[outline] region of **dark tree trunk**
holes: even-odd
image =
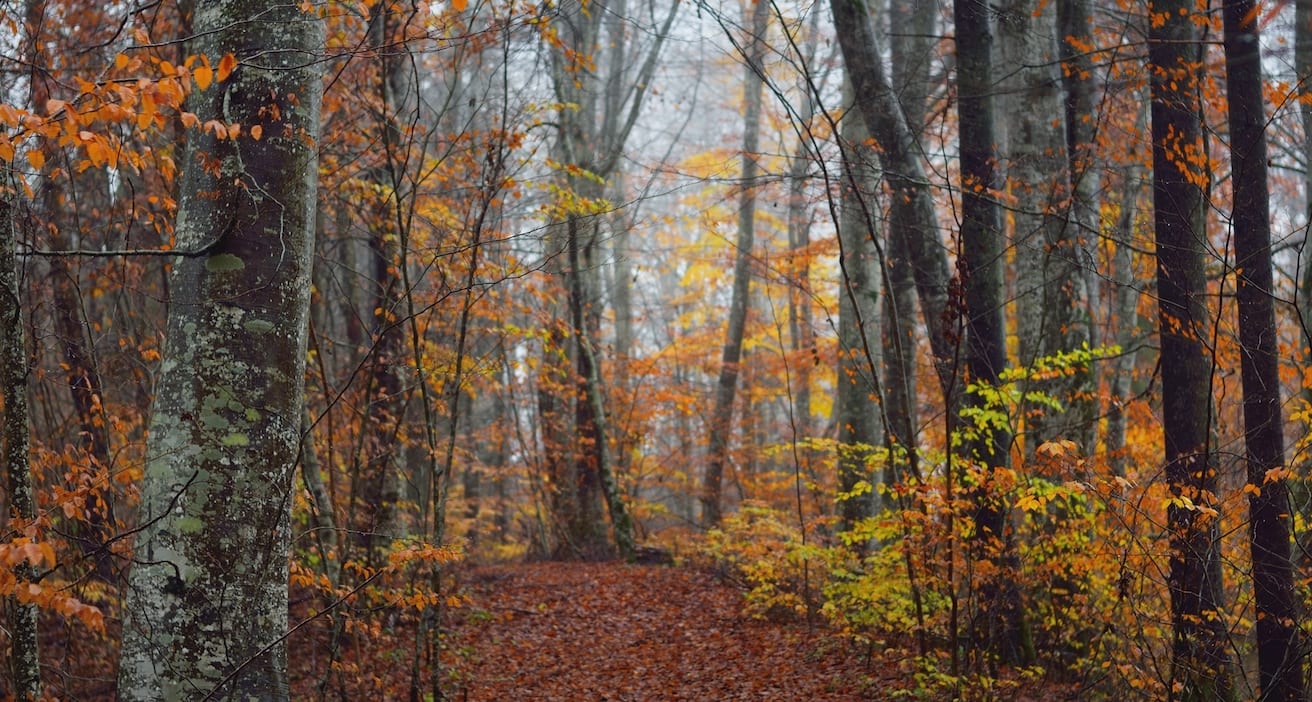
[[[1204,152],[1200,97],[1201,52],[1193,0],[1171,0],[1154,3],[1155,18],[1149,29],[1155,224],[1166,477],[1173,499],[1167,510],[1170,550],[1168,583],[1174,638],[1171,683],[1181,685],[1180,700],[1225,699],[1231,697],[1232,683],[1225,625],[1220,615],[1222,597],[1217,518],[1200,508],[1217,509],[1217,475],[1210,442],[1213,417],[1211,396],[1212,362],[1205,345],[1208,335],[1204,249],[1206,242],[1204,185],[1211,176],[1196,163]]]
[[[993,194],[1000,190],[996,170],[992,61],[992,31],[988,6],[981,0],[962,0],[954,3],[958,83],[958,110],[961,175],[961,213],[959,273],[964,291],[966,340],[966,367],[969,383],[996,384],[1006,361],[1005,357],[1001,270],[1002,260],[1002,212]],[[1013,662],[1024,659],[1019,595],[1013,575],[1015,566],[1007,525],[1007,506],[1001,497],[989,494],[990,475],[1007,465],[1010,437],[1004,427],[962,427],[979,435],[968,444],[985,483],[973,489],[976,535],[972,557],[992,561],[997,567],[984,588],[984,612],[990,651],[1002,661]],[[965,399],[971,405],[982,406],[982,396],[975,394]]]
[[[1227,0],[1224,5],[1224,43],[1231,145],[1235,263],[1248,483],[1256,489],[1249,493],[1251,552],[1261,699],[1293,702],[1303,699],[1304,683],[1297,609],[1290,552],[1290,510],[1287,482],[1279,472],[1285,466],[1276,324],[1273,300],[1273,277],[1262,74],[1257,10],[1254,0]]]

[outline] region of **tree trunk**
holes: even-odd
[[[908,207],[891,207],[885,254],[885,292],[883,310],[882,356],[884,371],[884,398],[891,442],[895,450],[886,478],[896,483],[904,472],[914,476],[919,474],[917,450],[918,420],[916,365],[917,329],[915,322],[915,279],[906,236],[916,230],[915,224],[905,220],[912,212]],[[892,0],[889,7],[893,83],[910,132],[917,140],[923,128],[929,89],[929,70],[933,60],[933,43],[936,9],[933,5],[915,0]]]
[[[1231,150],[1235,263],[1248,483],[1256,489],[1249,492],[1251,556],[1261,699],[1293,702],[1304,699],[1303,664],[1290,549],[1290,510],[1287,483],[1281,472],[1284,467],[1284,442],[1276,327],[1273,296],[1273,276],[1262,72],[1257,10],[1254,0],[1226,0],[1224,7],[1224,42]]]
[[[907,120],[881,64],[883,52],[878,43],[864,4],[855,0],[830,0],[835,28],[847,71],[856,95],[856,107],[866,121],[871,134],[880,145],[885,178],[890,188],[890,219],[898,225],[892,235],[902,237],[909,255],[937,373],[945,398],[945,407],[956,408],[958,404],[954,367],[954,349],[947,333],[944,313],[947,307],[949,274],[946,251],[940,238],[932,192],[919,156],[915,135],[908,127]]]
[[[999,191],[994,146],[996,142],[993,111],[992,30],[988,6],[981,0],[967,0],[954,3],[955,37],[957,52],[959,141],[961,170],[961,216],[959,272],[964,290],[966,341],[966,367],[969,383],[995,385],[1006,362],[1001,290],[1002,236],[1001,210],[993,194]],[[1007,466],[1010,439],[1006,426],[988,425],[962,428],[977,437],[967,444],[980,468],[983,483],[972,489],[976,537],[972,546],[972,557],[989,561],[995,566],[992,577],[983,584],[983,603],[989,649],[1000,660],[1010,663],[1031,658],[1022,639],[1021,610],[1015,577],[1016,565],[1008,527],[1008,509],[1003,497],[989,494],[992,473]],[[980,409],[989,409],[981,394],[968,395],[966,402]]]
[[[30,433],[27,396],[27,384],[29,367],[26,334],[23,321],[16,253],[18,240],[16,213],[21,185],[17,177],[6,166],[0,186],[0,331],[0,368],[4,369],[2,386],[4,415],[3,440],[6,484],[11,517],[5,522],[9,533],[23,534],[36,519],[36,500],[31,477],[30,454]],[[35,603],[23,603],[14,595],[5,598],[4,606],[10,642],[9,660],[10,678],[15,686],[11,693],[18,699],[39,699],[42,692],[38,647],[38,612]],[[14,567],[17,588],[33,582],[36,574],[34,563],[24,562]]]
[[[1015,202],[1013,211],[1017,298],[1016,316],[1021,365],[1030,367],[1038,359],[1085,348],[1091,343],[1086,282],[1085,251],[1071,201],[1074,185],[1067,150],[1065,104],[1059,68],[1050,58],[1058,53],[1057,13],[1052,4],[1028,0],[1012,0],[1004,4],[998,22],[1003,98],[1008,119],[1003,123],[1003,156],[1007,171],[1007,187]],[[1085,451],[1092,451],[1097,415],[1091,369],[1086,365],[1053,378],[1027,383],[1027,391],[1039,391],[1062,403],[1065,411],[1025,406],[1025,454],[1030,457],[1041,443],[1060,438],[1073,440]]]
[[[844,530],[850,531],[862,520],[875,512],[878,502],[868,461],[881,440],[880,406],[875,375],[879,367],[878,347],[871,332],[879,328],[877,236],[878,203],[875,196],[878,185],[874,154],[867,144],[868,134],[864,120],[854,111],[841,122],[843,166],[842,195],[839,228],[841,283],[843,287],[839,294],[838,353],[837,385],[834,418],[837,425],[839,510]],[[849,81],[845,91],[850,99]]]
[[[759,71],[763,71],[770,7],[769,3],[758,2],[753,5],[750,46],[744,70],[745,113],[741,187],[731,303],[709,431],[709,452],[702,493],[702,524],[706,527],[717,527],[722,517],[722,487],[724,467],[728,459],[729,442],[749,300],[751,275],[750,266],[755,230],[755,210],[762,103],[764,86]]]
[[[231,121],[244,127],[238,139],[217,140],[209,130],[190,132],[183,164],[176,232],[179,248],[202,253],[174,260],[167,334],[148,440],[139,531],[125,606],[118,692],[122,700],[226,698],[287,700],[285,635],[287,624],[290,496],[301,425],[316,184],[321,77],[315,57],[323,48],[323,27],[315,14],[297,5],[237,0],[197,5],[190,53],[207,56],[214,66],[230,51],[239,63],[229,78],[190,95],[187,108],[201,120]],[[256,124],[263,129],[259,140],[249,134]]]
[[[1166,512],[1170,537],[1169,587],[1174,638],[1171,683],[1181,685],[1181,700],[1228,699],[1233,694],[1225,623],[1220,615],[1222,598],[1217,519],[1214,511],[1219,505],[1215,462],[1212,453],[1212,362],[1206,347],[1209,335],[1204,258],[1206,239],[1204,185],[1211,176],[1195,163],[1204,153],[1200,96],[1201,52],[1193,0],[1158,0],[1149,32],[1156,253],[1166,478],[1173,498]]]

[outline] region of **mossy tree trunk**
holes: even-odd
[[[218,140],[211,131],[190,131],[183,165],[176,233],[180,250],[192,252],[173,261],[167,336],[150,426],[138,534],[126,601],[118,694],[121,700],[199,699],[208,696],[232,699],[287,700],[286,647],[290,493],[302,414],[322,80],[316,62],[324,39],[321,21],[297,5],[230,0],[196,3],[191,53],[205,55],[214,66],[231,53],[239,62],[230,76],[190,95],[187,106],[203,123],[211,119],[242,125],[239,138]]]

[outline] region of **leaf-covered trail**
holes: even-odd
[[[460,688],[453,697],[458,700],[662,701],[673,700],[857,700],[870,697],[870,671],[845,643],[802,625],[781,625],[743,617],[740,592],[719,584],[707,574],[683,568],[611,564],[539,563],[482,568],[467,573],[463,585],[470,604],[455,612],[449,651]]]

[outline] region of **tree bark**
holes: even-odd
[[[919,475],[917,448],[919,427],[916,364],[917,330],[914,317],[916,284],[907,236],[916,231],[916,224],[905,219],[914,213],[908,207],[890,207],[885,254],[885,290],[883,310],[882,356],[884,371],[884,400],[894,452],[886,478],[895,482],[905,473]],[[929,89],[929,70],[933,60],[933,43],[936,9],[933,5],[915,0],[892,0],[889,7],[893,85],[913,139],[918,139],[924,126]]]
[[[1067,152],[1066,104],[1058,65],[1051,60],[1058,53],[1057,12],[1052,3],[1040,3],[1035,0],[1012,0],[1002,6],[998,22],[1001,86],[1007,119],[1002,126],[1003,159],[1007,172],[1007,187],[1015,202],[1013,242],[1016,267],[1016,322],[1022,366],[1031,366],[1039,359],[1088,348],[1091,338],[1084,248],[1074,206],[1075,178]],[[1087,453],[1093,449],[1097,416],[1091,369],[1086,365],[1051,379],[1027,382],[1027,391],[1040,391],[1063,404],[1064,412],[1042,407],[1025,406],[1025,454],[1030,457],[1041,443],[1061,438],[1073,440]]]
[[[36,519],[36,500],[31,476],[30,453],[30,432],[27,396],[29,361],[20,294],[17,258],[17,209],[21,185],[14,173],[5,167],[0,185],[0,367],[3,371],[2,391],[4,413],[3,440],[6,484],[11,517],[6,522],[9,533],[23,534]],[[40,699],[42,691],[38,645],[38,612],[35,603],[22,603],[14,594],[5,598],[4,606],[10,640],[9,673],[14,685],[13,694],[18,699]],[[14,567],[17,587],[24,587],[35,579],[35,565],[26,561]]]
[[[1284,469],[1284,443],[1274,299],[1263,86],[1257,10],[1254,0],[1225,0],[1223,13],[1228,115],[1230,123],[1235,261],[1247,472],[1250,515],[1249,527],[1261,699],[1293,702],[1304,699],[1303,664],[1290,549],[1290,504]]]
[[[1200,93],[1201,50],[1193,0],[1158,0],[1148,33],[1153,155],[1156,255],[1166,481],[1173,497],[1167,511],[1170,548],[1168,585],[1174,634],[1171,683],[1181,685],[1181,700],[1209,700],[1233,696],[1225,623],[1221,617],[1222,587],[1219,556],[1217,478],[1211,443],[1213,417],[1211,396],[1212,362],[1205,345],[1209,335],[1204,258],[1206,239],[1204,190],[1211,176],[1196,163],[1204,153]]]
[[[839,510],[844,530],[851,531],[861,520],[875,513],[877,502],[869,460],[881,440],[879,400],[875,375],[879,368],[878,345],[874,343],[872,331],[879,328],[878,261],[876,248],[878,204],[875,196],[878,185],[874,154],[866,143],[868,134],[864,120],[858,113],[846,115],[841,124],[843,166],[842,195],[839,228],[841,283],[844,289],[839,294],[838,365],[834,419],[837,425]]]
[[[959,274],[965,292],[966,366],[969,384],[995,385],[1006,362],[1002,297],[1002,219],[995,193],[1000,192],[996,164],[990,8],[981,0],[960,0],[954,4],[955,36],[957,55],[959,143],[961,169],[961,214]],[[971,489],[976,531],[971,556],[995,564],[994,575],[983,586],[983,604],[990,652],[1004,662],[1019,662],[1030,657],[1022,640],[1021,613],[1005,500],[988,492],[993,472],[1007,467],[1010,437],[1005,426],[988,424],[962,428],[977,435],[967,445],[979,467],[982,483]],[[964,401],[980,410],[993,411],[979,394],[972,394]]]
[[[954,349],[946,331],[945,312],[947,308],[949,272],[946,251],[940,238],[931,188],[920,160],[916,140],[883,68],[882,48],[878,43],[864,4],[856,0],[830,0],[835,28],[846,67],[856,95],[856,107],[866,121],[871,134],[880,147],[885,179],[890,189],[890,219],[896,223],[893,235],[903,237],[914,274],[920,305],[946,406],[951,411],[958,406],[954,367]]]
[[[184,157],[176,231],[179,248],[204,251],[204,255],[174,260],[168,326],[150,429],[138,535],[125,605],[118,692],[122,700],[226,698],[286,700],[288,696],[285,649],[291,494],[302,415],[322,82],[317,59],[324,42],[321,21],[298,5],[231,0],[197,4],[190,52],[207,56],[213,66],[230,52],[239,62],[228,79],[192,93],[186,106],[203,122],[213,119],[242,125],[239,138],[218,140],[210,130],[190,132]],[[250,135],[255,125],[262,127],[261,139]]]

